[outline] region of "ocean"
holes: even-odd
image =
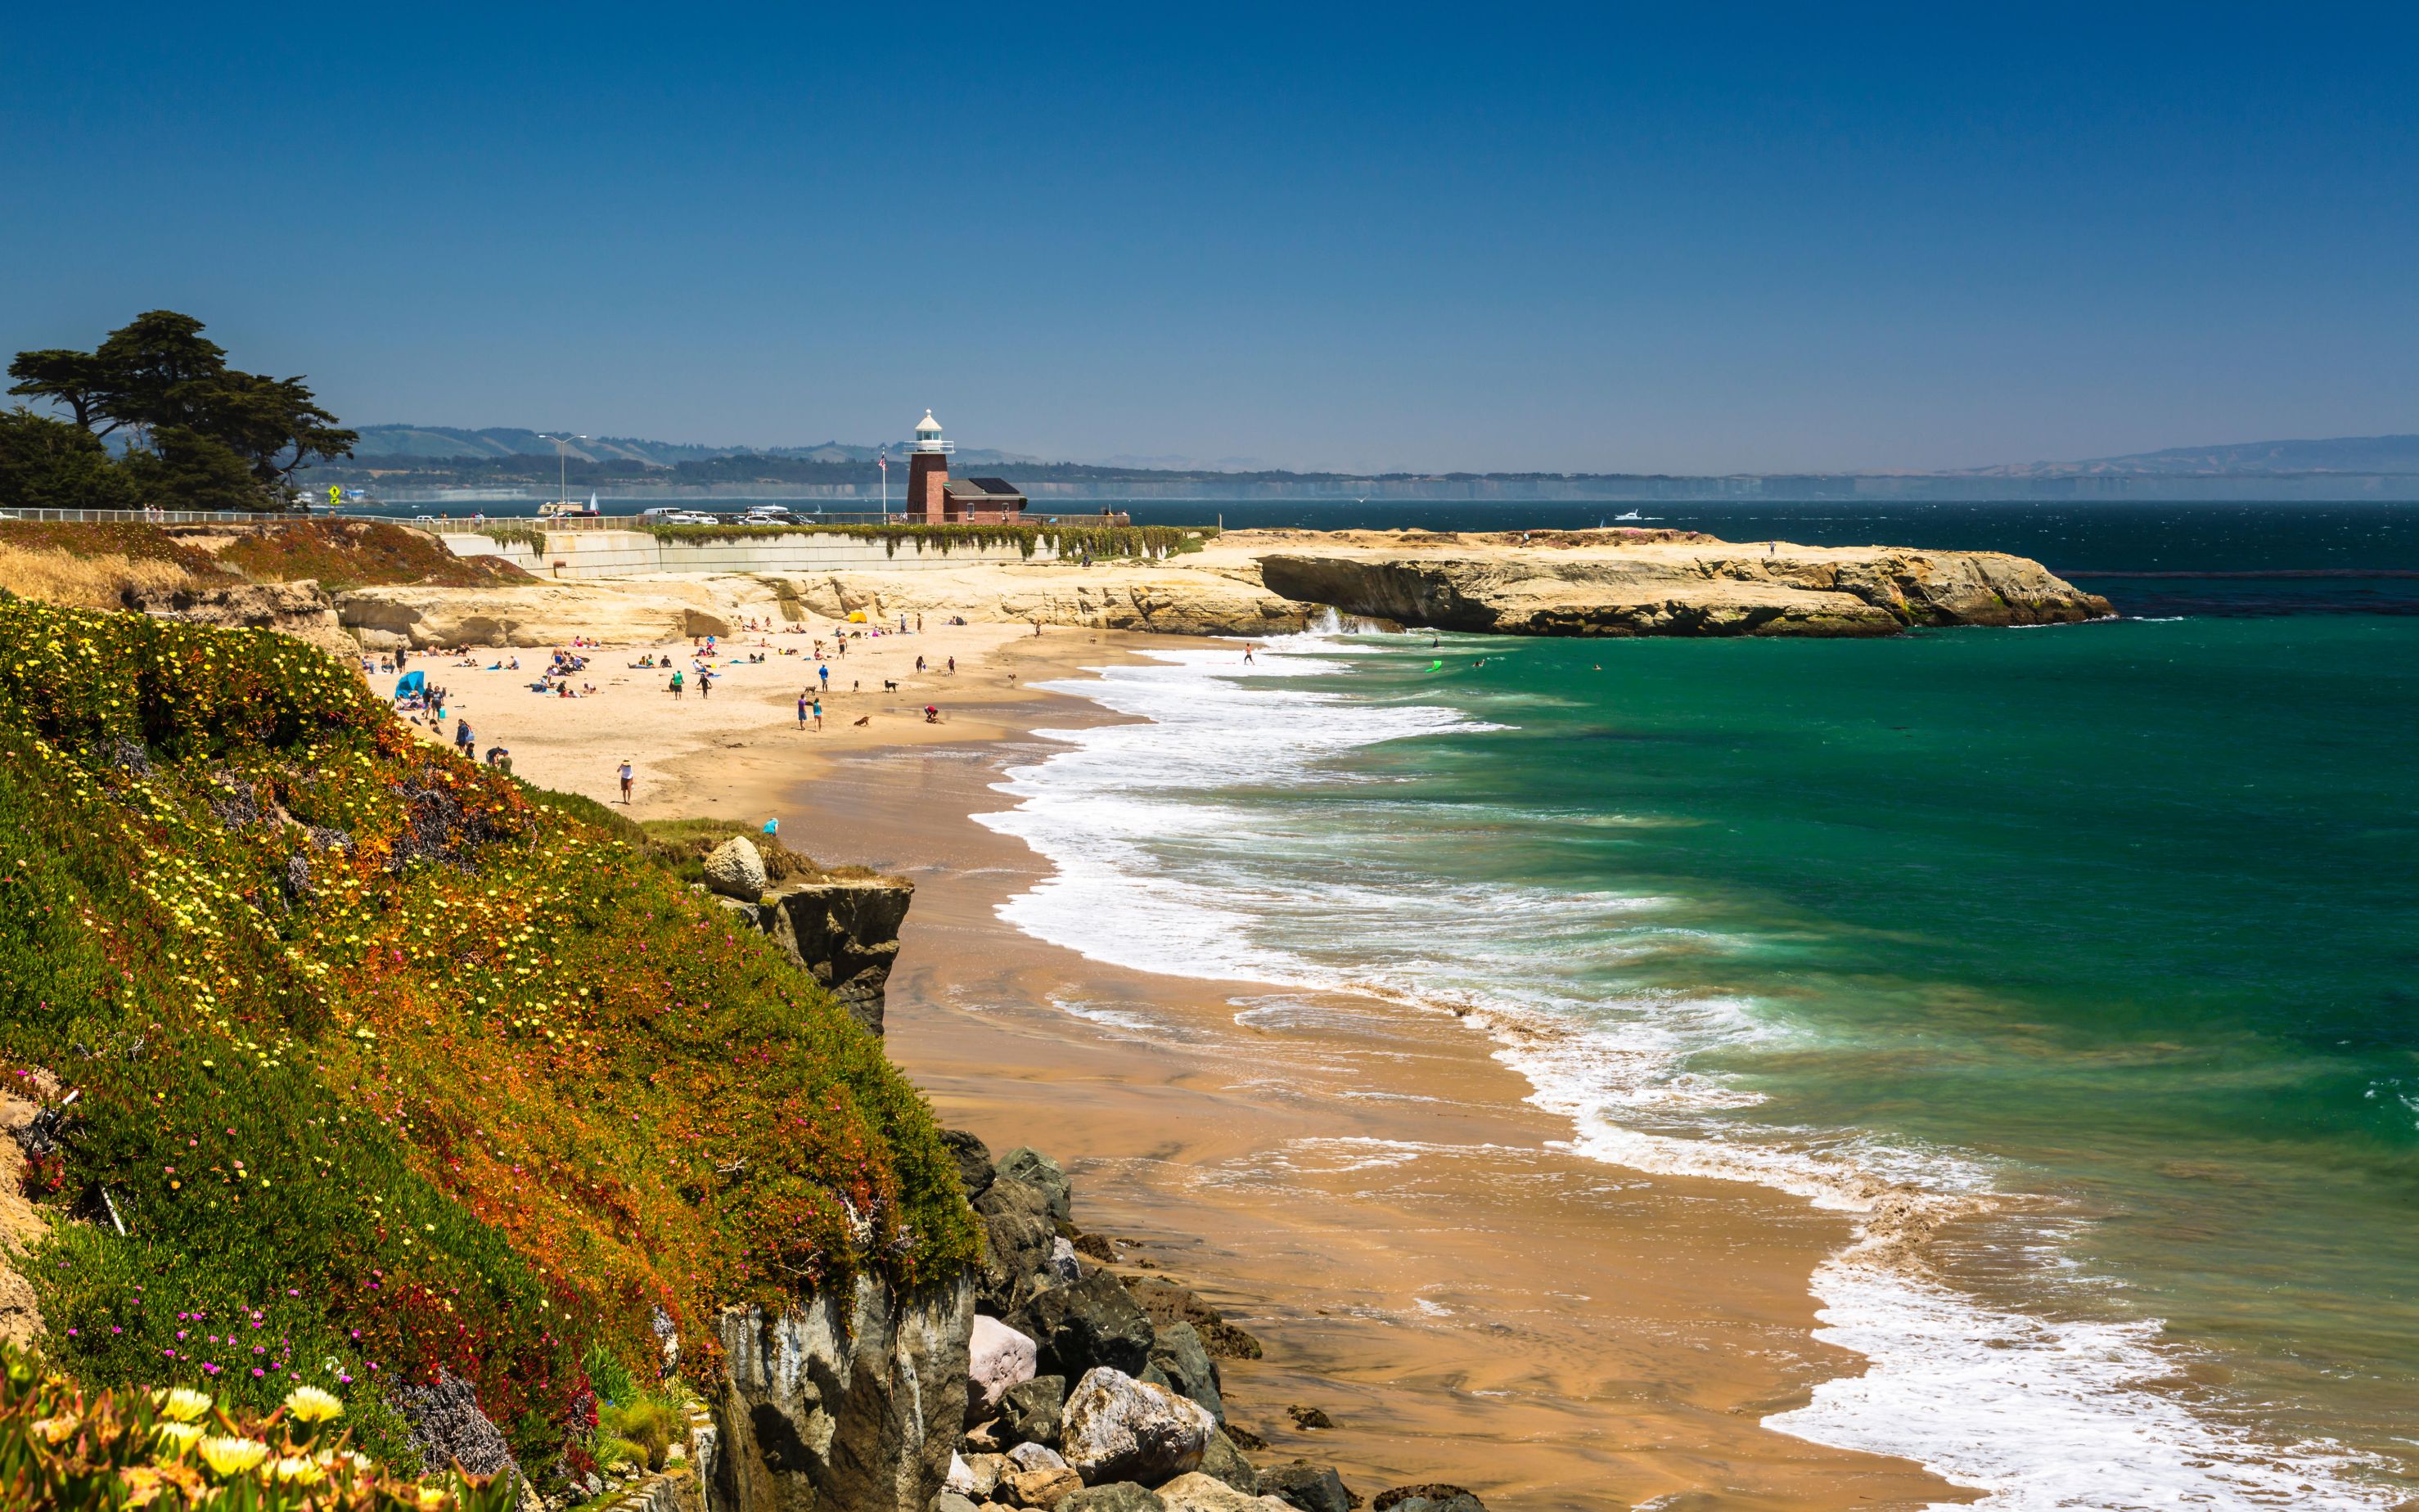
[[[1872,1361],[1769,1426],[1817,1442],[1907,1456],[1990,1493],[1987,1507],[2385,1507],[2419,1493],[2419,508],[2385,506],[1798,506],[1642,510],[1730,538],[1896,542],[2016,550],[2090,579],[2127,617],[2076,627],[1926,632],[1880,641],[1533,640],[1329,629],[1268,644],[1248,666],[1233,645],[1174,649],[1062,686],[1140,721],[1072,731],[1003,783],[1017,807],[987,817],[1054,864],[1004,915],[1034,935],[1128,967],[1209,979],[1362,990],[1462,1013],[1567,1126],[1569,1148],[1617,1165],[1764,1184],[1860,1216],[1862,1239],[1811,1277],[1826,1336]],[[1291,523],[1565,527],[1572,505],[1357,512],[1305,504]]]

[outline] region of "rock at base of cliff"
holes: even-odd
[[[1222,1315],[1190,1289],[1162,1278],[1129,1274],[1120,1279],[1140,1307],[1156,1323],[1187,1322],[1193,1325],[1205,1349],[1214,1357],[1257,1359],[1263,1355],[1258,1341],[1243,1330],[1225,1320]]]
[[[1164,1504],[1157,1494],[1146,1487],[1134,1482],[1112,1482],[1076,1491],[1060,1504],[1058,1512],[1164,1512]]]
[[[1056,1443],[1061,1436],[1067,1383],[1064,1377],[1038,1376],[1007,1388],[998,1404],[994,1431],[1002,1443],[1010,1445],[1023,1443]]]
[[[1174,1389],[1199,1404],[1216,1419],[1223,1422],[1225,1413],[1216,1368],[1194,1327],[1186,1321],[1154,1322],[1154,1337],[1148,1359]]]
[[[1262,1494],[1272,1495],[1302,1512],[1350,1512],[1356,1501],[1333,1468],[1299,1462],[1260,1472],[1258,1489]]]
[[[1079,1380],[1095,1366],[1106,1366],[1127,1375],[1139,1375],[1149,1366],[1148,1353],[1154,1337],[1151,1323],[1112,1273],[1099,1271],[1073,1284],[1039,1292],[1007,1319],[1010,1325],[1037,1339],[1040,1372]],[[994,1191],[1020,1184],[1002,1181]]]
[[[1372,1500],[1371,1512],[1487,1512],[1482,1501],[1466,1488],[1441,1483],[1425,1483],[1394,1488],[1380,1492]]]
[[[1271,1497],[1247,1495],[1205,1473],[1195,1472],[1179,1476],[1159,1487],[1157,1491],[1168,1512],[1294,1512],[1289,1504]]]
[[[1248,1495],[1260,1495],[1266,1489],[1261,1483],[1261,1476],[1243,1456],[1234,1442],[1223,1428],[1211,1433],[1205,1446],[1199,1471]]]
[[[1022,1182],[998,1179],[972,1204],[988,1238],[978,1285],[978,1304],[1041,1343],[1043,1336],[1016,1312],[1045,1289],[1060,1285],[1049,1264],[1058,1237],[1051,1224],[1041,1194]],[[1082,1365],[1070,1369],[1046,1362],[1041,1369],[1071,1379],[1081,1374]]]
[[[1130,1479],[1151,1483],[1197,1469],[1215,1424],[1207,1412],[1187,1398],[1105,1366],[1088,1371],[1070,1396],[1063,1413],[1062,1448],[1068,1459],[1088,1484]]]
[[[719,895],[755,903],[763,897],[768,881],[765,866],[756,846],[745,836],[734,836],[716,848],[703,861],[703,874],[710,888]]]
[[[1034,1379],[1037,1356],[1036,1341],[991,1317],[978,1314],[974,1320],[969,1348],[969,1394],[967,1419],[969,1425],[990,1418],[996,1410],[1004,1394],[1012,1386]]]
[[[957,1165],[966,1198],[971,1203],[982,1196],[995,1178],[995,1167],[986,1145],[978,1136],[967,1131],[944,1129],[940,1133],[941,1139]]]
[[[995,1166],[999,1176],[1024,1182],[1043,1194],[1050,1216],[1057,1223],[1071,1223],[1071,1183],[1065,1171],[1055,1160],[1028,1147],[1019,1147],[999,1157]]]

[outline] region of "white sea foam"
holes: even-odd
[[[1359,747],[1493,727],[1440,705],[1363,702],[1287,683],[1344,670],[1343,647],[1319,635],[1277,641],[1247,667],[1229,650],[1153,652],[1156,663],[1053,685],[1144,721],[1051,733],[1060,747],[1006,774],[1016,809],[981,817],[1051,860],[1054,873],[1001,907],[1003,918],[1034,935],[1118,966],[1193,978],[1253,981],[1308,995],[1352,993],[1461,1015],[1499,1041],[1498,1057],[1531,1081],[1534,1103],[1570,1120],[1569,1150],[1632,1169],[1755,1183],[1858,1215],[1986,1202],[1995,1176],[1986,1161],[1860,1135],[1759,1125],[1738,1119],[1760,1096],[1690,1063],[1710,1050],[1772,1041],[1790,1032],[1734,997],[1640,995],[1612,1001],[1567,965],[1681,948],[1725,952],[1744,943],[1672,924],[1671,901],[1504,885],[1417,884],[1419,856],[1380,822],[1337,828],[1331,813],[1204,796],[1219,790],[1279,790],[1352,780],[1328,764]],[[1979,1505],[1999,1512],[2073,1508],[2379,1508],[2396,1498],[2350,1477],[2352,1458],[2329,1444],[2273,1446],[2149,1384],[2178,1367],[2155,1323],[2056,1322],[1984,1304],[1932,1278],[1889,1268],[1887,1235],[1876,1231],[1812,1277],[1827,1339],[1869,1357],[1868,1371],[1819,1386],[1808,1407],[1766,1420],[1771,1427],[1826,1443],[1908,1457],[1989,1494]],[[1302,1142],[1267,1155],[1276,1168],[1373,1169],[1419,1159],[1423,1146],[1348,1141]],[[1309,1005],[1277,995],[1239,1001],[1238,1022],[1279,1026]],[[2044,1275],[2072,1274],[2071,1259],[2044,1254]],[[1418,805],[1432,826],[1445,806]]]

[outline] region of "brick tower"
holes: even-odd
[[[905,514],[912,523],[943,524],[947,514],[948,455],[953,451],[953,444],[943,440],[942,427],[929,409],[916,428],[916,441],[912,449]]]

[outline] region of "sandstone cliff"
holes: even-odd
[[[1744,547],[1701,538],[1632,544],[1503,545],[1497,539],[1449,538],[1408,549],[1390,544],[1269,552],[1258,561],[1267,587],[1287,596],[1410,625],[1470,632],[1554,636],[1885,636],[1914,626],[2037,625],[2077,622],[2111,613],[2107,601],[2081,592],[2026,559],[1988,552],[1937,552],[1887,548]]]
[[[898,953],[898,936],[913,898],[914,883],[894,877],[827,877],[813,881],[784,885],[754,903],[725,899],[722,905],[749,918],[833,995],[861,1025],[879,1037],[884,1031],[885,987]]]

